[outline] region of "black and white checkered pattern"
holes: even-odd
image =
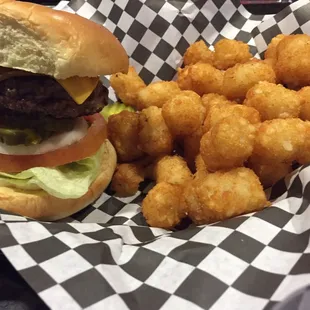
[[[4,254],[49,307],[53,309],[147,309],[155,309],[269,309],[297,289],[310,284],[309,245],[310,229],[307,182],[310,174],[310,166],[297,170],[291,177],[278,183],[274,190],[283,192],[282,197],[274,206],[257,213],[239,217],[209,226],[195,227],[173,232],[136,225],[84,223],[58,223],[20,222],[18,217],[1,216],[5,224],[0,225],[0,245]],[[104,194],[97,203],[104,205],[111,198]],[[120,212],[112,208],[111,213]]]
[[[203,309],[247,309],[260,310],[264,309],[287,310],[298,304],[301,310],[310,290],[303,288],[310,285],[310,221],[309,194],[310,166],[304,166],[276,184],[268,193],[274,205],[260,212],[238,217],[208,226],[194,227],[172,232],[147,226],[141,214],[140,203],[152,184],[143,184],[135,196],[124,199],[116,198],[108,190],[92,205],[69,218],[55,223],[38,222],[2,212],[0,218],[0,248],[15,268],[51,309],[135,309],[163,310],[178,309],[194,310]],[[262,38],[266,45],[272,36],[268,31],[268,21],[273,33],[272,22],[279,23],[290,15],[299,16],[298,23],[302,20],[302,4],[308,11],[308,1],[297,2],[284,12],[259,25],[267,17],[253,16],[235,1],[214,0],[182,1],[146,0],[126,0],[73,0],[69,2],[61,2],[56,8],[76,13],[103,24],[119,38],[130,56],[130,61],[147,83],[157,79],[171,79],[182,62],[181,56],[189,45],[202,37],[210,46],[223,36],[242,40],[252,46],[252,52],[257,53],[250,31],[253,31],[259,52],[264,51],[260,44]],[[301,288],[303,292],[296,293],[285,300],[288,295]]]
[[[157,80],[173,80],[176,74],[176,68],[182,65],[182,56],[190,44],[198,40],[203,39],[211,49],[216,42],[224,37],[243,41],[249,44],[252,55],[257,55],[257,50],[251,34],[252,29],[257,26],[267,17],[250,14],[244,7],[240,5],[239,0],[226,1],[220,0],[171,1],[159,0],[88,0],[73,0],[69,2],[61,2],[57,8],[80,15],[103,25],[111,31],[120,41],[126,50],[130,60],[130,64],[135,67],[140,76],[147,84]],[[110,98],[113,102],[116,98],[113,90],[109,87]],[[109,86],[108,79],[103,77],[104,86]]]
[[[287,7],[279,13],[265,21],[253,29],[252,33],[255,43],[255,45],[260,56],[262,59],[267,46],[273,37],[279,34],[292,34],[305,33],[310,34],[310,23],[309,19],[310,9],[310,0],[300,0]]]

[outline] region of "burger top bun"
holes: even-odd
[[[118,72],[127,73],[129,62],[126,52],[114,35],[104,27],[80,16],[31,3],[16,1],[2,1],[0,3],[0,35],[1,39],[0,50],[0,66],[18,69],[51,76],[57,79],[65,79],[73,76],[90,77],[101,75],[107,75]]]

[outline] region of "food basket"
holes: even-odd
[[[92,205],[64,220],[52,223],[36,221],[1,211],[0,238],[0,249],[12,265],[50,309],[132,309],[136,310],[179,309],[195,310],[202,309],[256,309],[306,309],[305,300],[309,300],[310,270],[310,220],[309,195],[310,167],[306,165],[299,168],[266,191],[273,205],[262,211],[240,216],[210,225],[190,226],[185,229],[172,231],[148,227],[141,213],[140,203],[153,184],[144,183],[136,195],[126,198],[117,198],[108,190]],[[104,25],[121,41],[130,58],[130,62],[147,84],[157,80],[172,80],[175,76],[177,67],[182,66],[182,56],[189,45],[202,38],[210,47],[223,37],[240,40],[248,44],[254,57],[261,57],[272,37],[278,34],[310,33],[308,18],[310,11],[310,1],[301,0],[289,5],[277,15],[252,15],[236,0],[198,0],[194,1],[134,0],[73,0],[60,2],[55,8],[77,14]],[[108,77],[102,77],[103,84],[109,86]],[[110,87],[110,102],[116,99]]]

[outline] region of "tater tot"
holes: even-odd
[[[185,53],[183,58],[184,60],[184,64],[187,65],[195,64],[199,62],[212,64],[213,60],[214,53],[208,48],[204,41],[201,40],[196,42],[189,46]]]
[[[272,65],[274,65],[276,61],[277,57],[277,47],[279,43],[285,36],[286,35],[280,34],[276,36],[271,40],[271,41],[268,46],[266,51],[265,52],[264,56],[265,60],[271,60]]]
[[[159,81],[150,84],[144,88],[140,90],[137,94],[137,110],[141,110],[150,106],[156,106],[161,108],[165,103],[176,95],[181,91],[177,83],[173,81]]]
[[[113,74],[110,78],[110,83],[116,94],[121,100],[125,104],[136,108],[137,104],[137,94],[142,88],[146,87],[145,83],[138,75],[133,67],[129,67],[129,70],[127,74],[119,73]]]
[[[223,82],[223,94],[229,99],[233,100],[237,99],[242,100],[244,99],[248,90],[260,81],[266,81],[272,83],[276,83],[276,77],[274,72],[271,66],[261,61],[253,61],[242,64],[237,64],[233,67],[225,71]]]
[[[200,153],[196,156],[195,163],[195,167],[196,171],[194,175],[195,178],[200,178],[204,177],[209,173],[206,166],[204,161]]]
[[[281,40],[278,44],[277,49],[277,59],[275,69],[277,77],[281,83],[287,86],[292,89],[297,89],[301,87],[310,85],[310,74],[309,76],[310,68],[310,36],[306,34],[296,34],[287,36]]]
[[[310,123],[309,121],[305,121],[307,122],[304,122],[305,128],[305,139],[303,144],[300,149],[296,159],[298,163],[302,164],[306,164],[310,163]]]
[[[249,158],[253,151],[256,129],[257,128],[247,120],[241,117],[233,117],[235,118],[226,117],[214,125],[210,131],[203,135],[200,146],[200,152],[208,170],[211,171],[215,171],[223,169],[228,169],[242,166],[245,161]]]
[[[142,203],[142,213],[145,218],[147,222],[150,226],[159,228],[170,229],[176,226],[186,215],[180,203],[182,195],[182,186],[165,182],[162,182],[157,184],[150,190],[145,198]]]
[[[139,143],[138,145],[139,149],[153,157],[171,154],[173,147],[173,138],[163,118],[161,108],[154,106],[152,106],[146,109],[143,109],[139,115]]]
[[[190,97],[193,101],[198,102],[201,104],[202,104],[202,102],[201,98],[196,92],[189,90],[182,90],[180,94],[179,92],[180,95]]]
[[[191,171],[195,171],[195,159],[199,152],[200,146],[200,141],[203,135],[203,129],[201,125],[194,133],[188,136],[185,136],[183,141],[184,153],[184,157]]]
[[[256,174],[259,177],[260,181],[265,188],[271,187],[273,185],[292,171],[292,167],[291,163],[274,162],[270,163],[264,163],[260,158],[256,156],[252,156],[249,160],[248,165]]]
[[[183,194],[188,215],[196,224],[209,224],[218,221],[224,220],[235,216],[260,210],[270,205],[267,200],[261,184],[258,178],[253,171],[247,168],[238,168],[225,172],[221,171],[208,174],[203,178],[198,178],[188,184]]]
[[[264,162],[291,162],[297,159],[302,147],[305,142],[305,133],[306,127],[304,122],[299,119],[273,119],[275,120],[265,121],[259,127],[256,136],[254,149],[253,153],[258,156],[261,157]]]
[[[209,113],[206,118],[203,125],[204,132],[206,132],[210,130],[217,122],[227,117],[233,117],[237,116],[242,117],[246,119],[252,124],[256,124],[260,122],[260,116],[259,112],[255,109],[254,108],[236,104],[232,105],[227,105],[229,106],[222,105],[218,105],[214,106],[210,109]]]
[[[302,99],[295,91],[287,89],[279,84],[274,84],[267,82],[259,82],[254,86],[247,92],[246,99],[243,104],[246,106],[255,108],[261,114],[262,121],[275,119],[279,118],[283,119],[288,118],[297,118],[299,115],[302,103]]]
[[[173,184],[183,185],[188,182],[192,179],[192,174],[185,161],[182,157],[174,155],[176,156],[165,156],[161,158],[156,162],[154,172],[155,170],[155,179],[157,183],[166,182]]]
[[[215,44],[214,49],[214,65],[217,69],[224,70],[234,66],[235,64],[247,62],[252,56],[249,50],[249,46],[245,43],[240,41],[227,39],[222,39]]]
[[[221,93],[222,86],[223,82],[223,72],[213,67],[212,65],[203,63],[198,63],[193,65],[187,66],[183,69],[178,68],[177,82],[179,86],[182,90],[191,90],[197,92],[201,96],[207,93]]]
[[[224,105],[237,104],[236,102],[228,100],[225,96],[213,93],[209,93],[202,96],[202,103],[206,110],[206,116],[209,112],[211,107],[218,105]]]
[[[162,110],[162,114],[165,121],[171,133],[175,136],[183,136],[190,135],[196,131],[202,124],[204,120],[205,116],[205,109],[202,104],[200,97],[190,96],[187,92],[184,96],[183,92],[182,92],[174,97],[163,105]]]
[[[123,111],[119,113],[112,115],[109,117],[107,126],[108,130],[108,136],[110,141],[113,145],[117,153],[119,163],[120,162],[129,162],[142,157],[144,153],[138,147],[139,121],[139,115],[136,113],[127,111]]]
[[[302,102],[300,113],[300,117],[303,121],[304,120],[310,121],[310,86],[306,86],[299,90],[298,93],[301,98]]]
[[[116,195],[122,197],[126,197],[134,195],[138,191],[140,183],[144,181],[144,171],[142,166],[138,164],[134,163],[124,163],[117,166],[116,170],[112,179],[111,186],[111,190],[115,191]]]

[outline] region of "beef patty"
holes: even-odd
[[[48,76],[31,75],[27,76],[18,76],[9,78],[0,82],[0,113],[8,115],[12,112],[26,116],[31,116],[35,118],[46,116],[56,118],[75,118],[81,116],[94,114],[100,112],[107,103],[108,97],[108,90],[99,82],[93,92],[82,105],[77,104],[60,84],[54,79]]]

